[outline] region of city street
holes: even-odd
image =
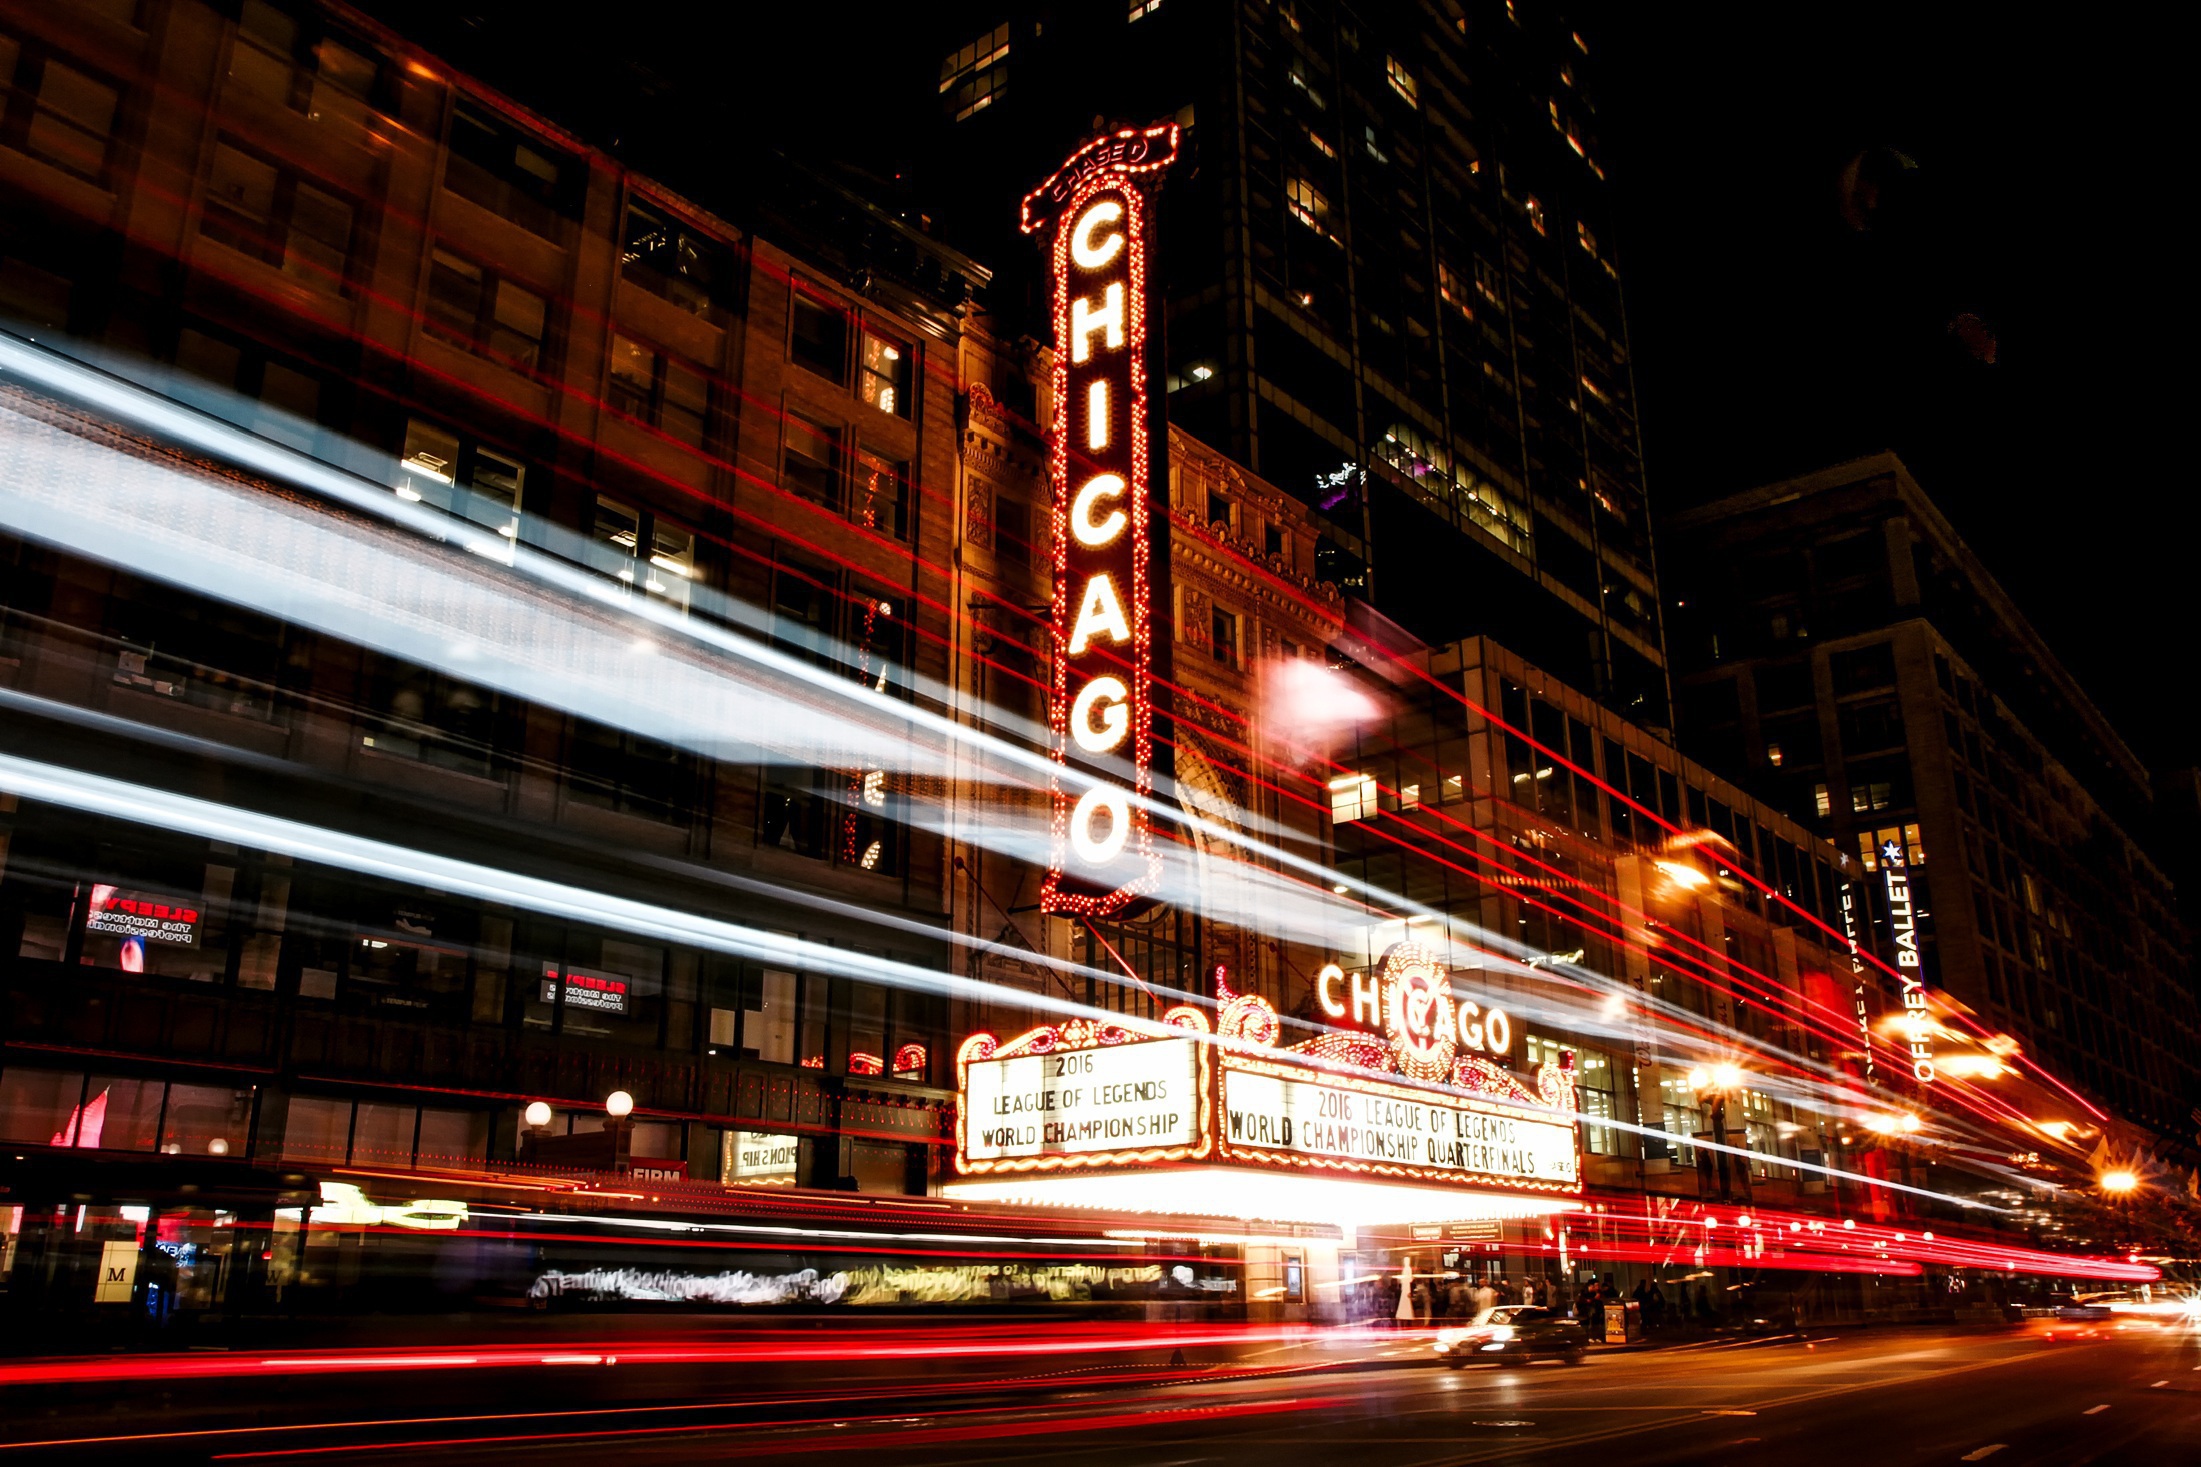
[[[1635,1463],[1843,1463],[1866,1451],[1879,1463],[2174,1463],[2201,1459],[2201,1340],[2188,1329],[2129,1323],[2081,1330],[2043,1325],[1994,1333],[1887,1330],[1758,1344],[1722,1344],[1593,1356],[1584,1366],[1478,1367],[1457,1371],[1411,1363],[1419,1348],[1363,1337],[1367,1347],[1321,1364],[1300,1344],[1230,1352],[1232,1363],[1171,1369],[1134,1352],[1110,1360],[1048,1356],[1037,1342],[1015,1370],[925,1387],[918,1378],[819,1372],[823,1390],[730,1390],[685,1370],[620,1365],[561,1375],[558,1406],[541,1403],[542,1373],[478,1375],[455,1393],[446,1370],[303,1390],[293,1378],[282,1422],[118,1438],[113,1422],[75,1421],[80,1430],[21,1441],[10,1456],[90,1461],[123,1449],[183,1460],[280,1460],[303,1455],[460,1461],[808,1459],[862,1461],[887,1453],[898,1463],[1331,1462],[1346,1454],[1367,1467],[1599,1455]]]

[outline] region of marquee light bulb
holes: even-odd
[[[552,1109],[547,1103],[538,1100],[529,1104],[525,1109],[524,1116],[525,1123],[532,1128],[542,1128],[550,1125],[553,1115]]]
[[[604,1107],[607,1114],[614,1119],[623,1119],[629,1116],[634,1108],[634,1100],[630,1094],[622,1090],[615,1090],[607,1096]]]

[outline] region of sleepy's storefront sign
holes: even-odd
[[[1491,1040],[1490,1017],[1509,1040],[1504,1013],[1455,993],[1442,963],[1425,948],[1401,944],[1364,983],[1363,1013],[1386,1016],[1363,1030],[1336,1030],[1285,1046],[1279,1017],[1265,999],[1232,993],[1219,973],[1216,1013],[1183,1005],[1150,1024],[1077,1021],[1039,1027],[1004,1042],[985,1032],[965,1040],[957,1057],[959,1104],[953,1195],[979,1199],[1069,1203],[1329,1223],[1515,1216],[1571,1208],[1582,1187],[1575,1090],[1566,1058],[1521,1077],[1500,1063],[1507,1043]]]

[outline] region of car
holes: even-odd
[[[1433,1348],[1440,1362],[1457,1369],[1474,1360],[1523,1365],[1539,1357],[1555,1357],[1570,1365],[1579,1365],[1587,1354],[1588,1336],[1583,1324],[1543,1306],[1522,1305],[1487,1309],[1466,1326],[1439,1330]]]

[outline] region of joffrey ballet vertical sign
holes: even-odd
[[[1150,448],[1148,439],[1146,287],[1152,235],[1152,188],[1176,154],[1177,127],[1164,125],[1118,132],[1089,142],[1022,202],[1021,226],[1027,234],[1049,235],[1055,343],[1051,427],[1054,661],[1050,709],[1055,761],[1050,858],[1041,902],[1046,910],[1100,917],[1117,911],[1158,883],[1160,864],[1144,803],[1152,787],[1151,596],[1149,561]]]

